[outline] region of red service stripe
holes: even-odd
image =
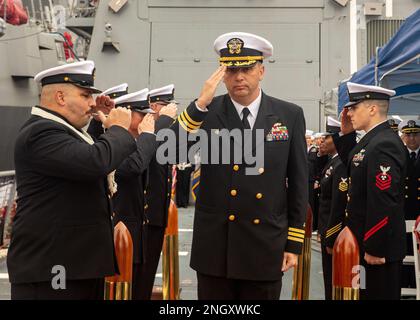
[[[375,233],[380,229],[384,227],[388,222],[388,217],[386,217],[376,225],[369,230],[365,235],[364,240],[365,242],[368,239]]]

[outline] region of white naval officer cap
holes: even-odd
[[[393,90],[387,89],[377,86],[359,84],[357,83],[347,82],[346,84],[347,86],[349,101],[344,107],[346,108],[356,104],[362,101],[369,100],[388,100],[397,93]]]
[[[340,121],[337,120],[331,116],[328,116],[327,119],[326,132],[323,133],[323,136],[327,136],[332,135],[335,133],[341,132],[340,131],[341,129],[341,125]]]
[[[407,134],[410,133],[419,133],[420,131],[420,120],[410,119],[409,120],[405,120],[401,122],[398,126],[399,131],[400,131]]]
[[[273,46],[267,39],[250,33],[240,32],[231,32],[220,35],[214,42],[214,49],[220,56],[219,60],[220,64],[230,68],[249,67],[254,65],[258,61],[262,62],[265,58],[270,57],[273,53]]]
[[[145,113],[155,113],[149,106],[148,95],[149,91],[147,87],[144,89],[128,94],[119,97],[114,100],[116,107],[126,107],[134,111]]]
[[[306,130],[305,135],[307,137],[309,137],[313,138],[313,135],[314,131],[310,130]]]
[[[90,60],[86,60],[88,61],[83,61],[66,64],[60,66],[47,69],[35,75],[34,80],[42,86],[53,84],[62,83],[67,83],[72,84],[79,87],[91,90],[93,94],[94,93],[101,93],[102,91],[94,87],[95,69],[94,62]]]
[[[323,133],[319,132],[318,132],[314,134],[314,138],[316,139],[321,138],[323,137]]]
[[[340,121],[337,120],[330,116],[328,116],[327,119],[327,125],[329,126],[336,127],[340,127],[341,125]]]
[[[113,99],[117,98],[124,95],[128,94],[128,84],[126,83],[122,83],[122,84],[115,86],[112,87],[104,91],[103,91],[101,95],[106,96],[108,96]]]
[[[149,93],[149,102],[152,103],[156,102],[173,103],[177,103],[174,99],[174,92],[175,88],[174,84],[169,84],[169,85],[151,90]]]
[[[398,127],[401,122],[401,120],[396,118],[391,118],[387,120],[388,122],[388,123],[393,130],[397,132],[398,131]]]

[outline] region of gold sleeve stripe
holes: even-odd
[[[182,128],[189,133],[194,133],[198,131],[196,130],[190,129],[185,125],[181,119],[178,120],[180,121],[178,121]]]
[[[304,239],[297,238],[289,236],[288,237],[287,239],[292,241],[301,242],[299,243],[304,243]]]
[[[327,231],[327,232],[338,227],[341,227],[342,226],[342,222],[340,222],[340,223],[334,226],[328,230]]]
[[[338,229],[326,235],[325,238],[328,238],[341,230],[341,228],[338,228]]]
[[[193,125],[200,126],[202,123],[202,121],[200,122],[195,121],[191,119],[191,118],[188,114],[186,110],[184,110],[183,113],[184,115],[186,120]]]
[[[303,239],[305,237],[304,234],[302,234],[291,232],[289,230],[288,234],[289,236],[293,236],[298,237]]]
[[[199,126],[193,125],[191,124],[187,121],[186,120],[183,113],[181,113],[180,116],[180,118],[185,125],[192,130],[195,130],[199,128]]]
[[[192,131],[197,130],[198,127],[190,125],[190,124],[185,121],[182,115],[182,113],[179,117],[179,122],[182,122],[184,126],[185,126],[190,130]]]
[[[326,235],[332,234],[336,232],[341,229],[341,225],[340,225],[338,226],[337,226],[328,230],[326,233]]]
[[[288,228],[289,232],[292,231],[292,232],[296,232],[300,233],[305,234],[305,230],[303,229],[299,229],[291,227]]]
[[[327,230],[326,234],[327,238],[330,234],[333,234],[340,230],[342,225],[342,223],[339,224],[333,227],[328,230]]]

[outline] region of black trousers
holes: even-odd
[[[135,265],[135,273],[133,273],[133,287],[132,296],[133,300],[150,300],[151,298],[155,277],[159,262],[164,238],[165,228],[157,226],[147,225],[147,238],[145,264]]]
[[[66,289],[53,289],[50,282],[25,283],[19,284],[11,283],[11,299],[14,300],[104,300],[104,278],[100,279],[70,280],[66,281]]]
[[[207,275],[197,272],[198,287],[197,288],[199,300],[279,300],[282,284],[282,280],[272,281],[255,281],[247,280],[229,279]]]
[[[415,271],[415,269],[413,265],[403,265],[402,268],[402,281],[401,286],[404,288],[416,288]],[[407,255],[411,256],[414,254],[413,251],[412,233],[407,233],[406,235]]]
[[[332,255],[327,253],[325,245],[321,245],[322,259],[323,281],[324,279],[325,300],[332,300]]]
[[[176,193],[176,203],[177,207],[188,207],[189,203],[190,187],[190,181],[191,177],[192,167],[188,167],[184,169],[186,170],[181,170],[177,169]]]
[[[397,261],[395,262],[389,262],[382,265],[369,265],[365,263],[363,265],[365,269],[366,279],[366,289],[360,290],[360,300],[401,300],[401,271],[402,261]]]

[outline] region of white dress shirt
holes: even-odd
[[[238,113],[240,119],[242,120],[243,116],[242,112],[244,108],[248,108],[250,112],[247,118],[248,121],[250,125],[251,130],[252,129],[255,123],[258,113],[260,106],[262,95],[261,90],[260,88],[258,97],[252,102],[248,106],[244,106],[235,101],[231,98],[231,100],[235,108]]]

